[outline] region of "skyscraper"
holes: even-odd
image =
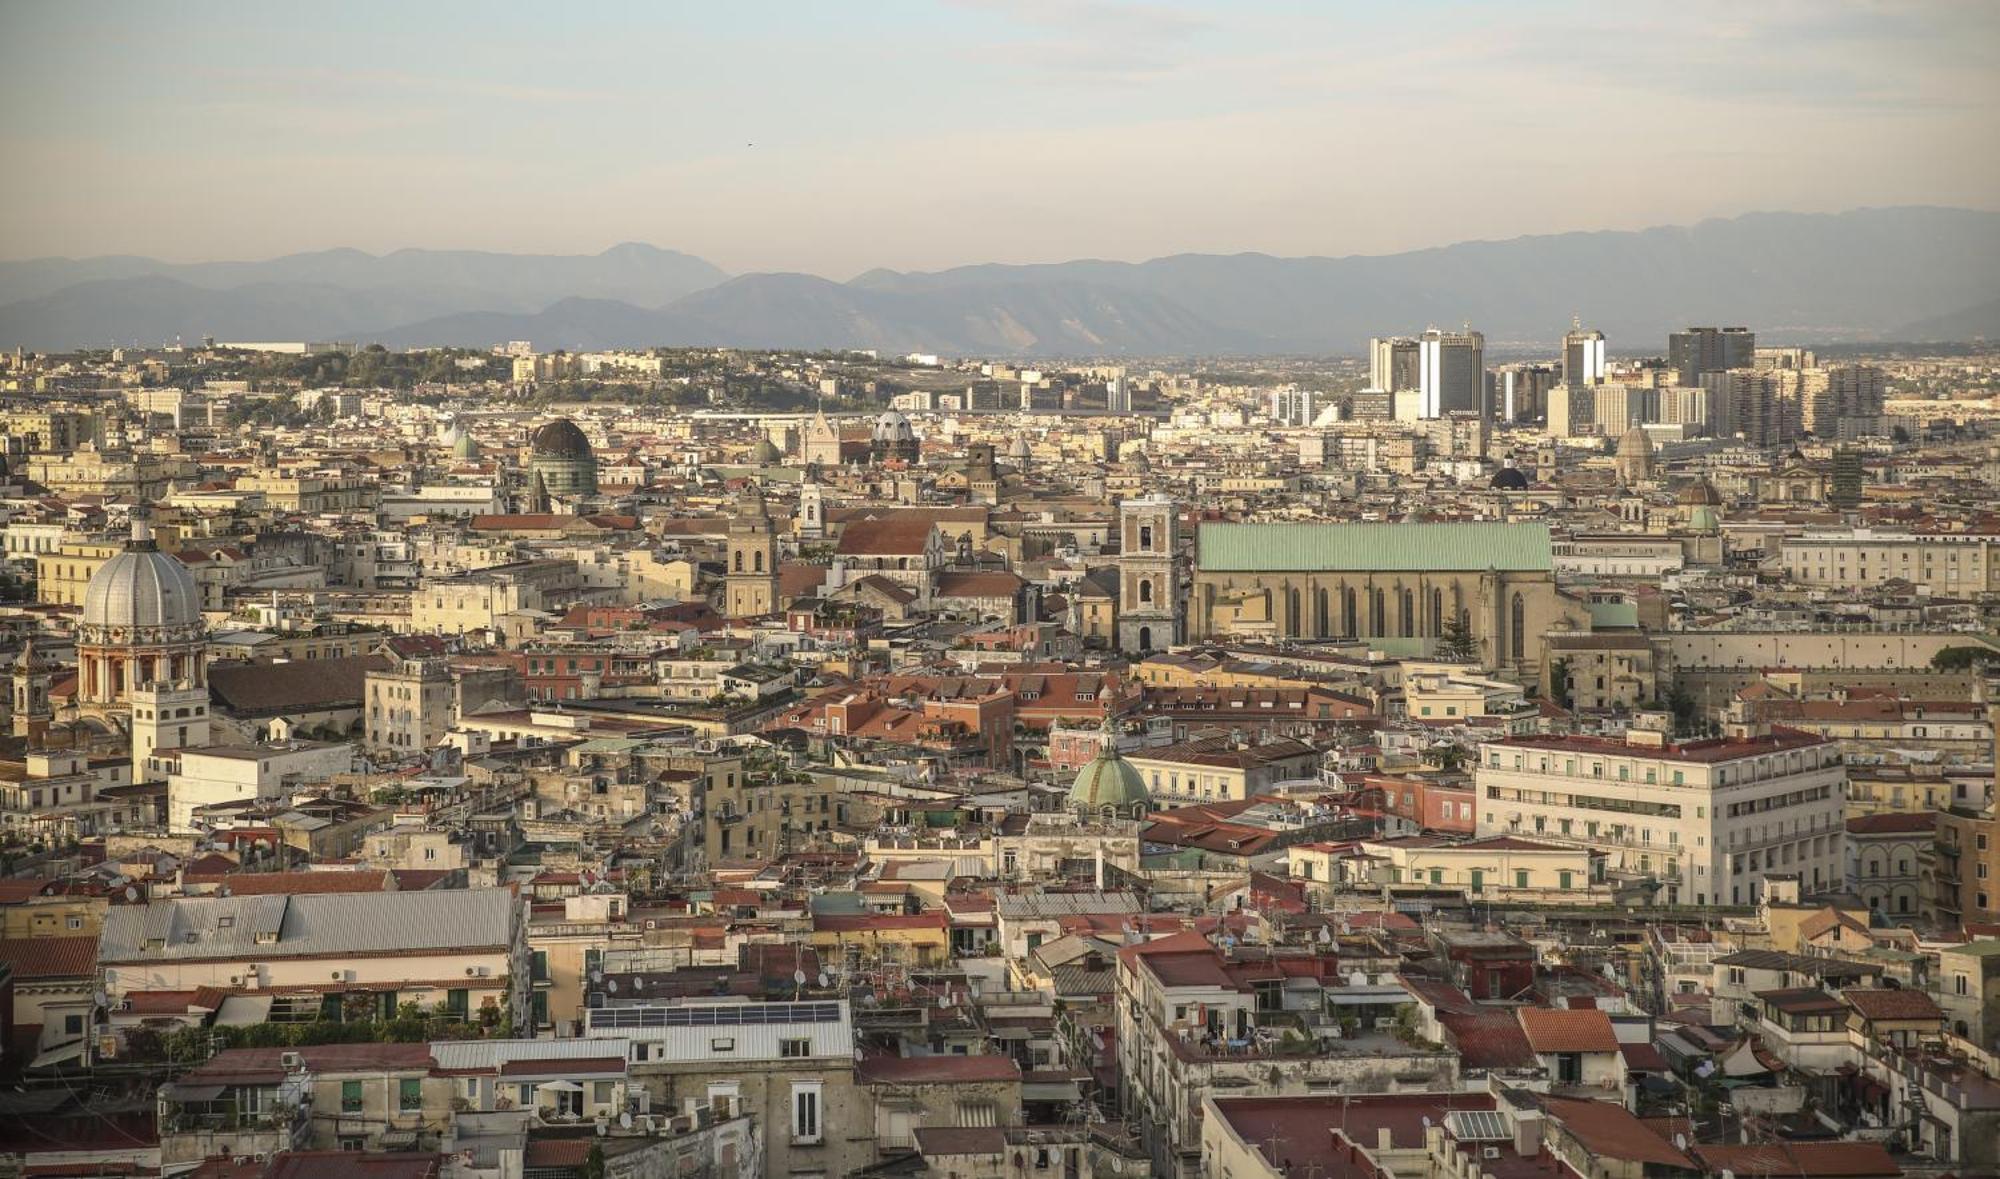
[[[1606,350],[1605,337],[1601,331],[1582,329],[1578,320],[1573,319],[1572,328],[1563,338],[1563,379],[1568,383],[1589,385],[1603,383],[1606,373]]]
[[[1680,384],[1697,386],[1706,373],[1753,367],[1756,353],[1755,333],[1745,328],[1692,327],[1669,335],[1669,367],[1679,374]]]
[[[1388,392],[1417,388],[1419,384],[1418,341],[1409,337],[1371,338],[1370,345],[1370,389]]]
[[[1556,384],[1556,373],[1552,365],[1544,364],[1508,364],[1490,370],[1488,375],[1489,397],[1492,416],[1503,422],[1534,421],[1542,416],[1548,391]]]
[[[1477,331],[1449,332],[1430,327],[1417,341],[1419,366],[1418,379],[1420,418],[1439,418],[1451,413],[1473,413],[1486,416],[1483,335]]]

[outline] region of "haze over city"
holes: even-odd
[[[885,0],[866,3],[0,3],[0,1178],[4,1179],[1986,1179],[2000,1173],[2000,101],[1995,2]]]
[[[0,257],[137,253],[177,261],[255,258],[343,246],[378,252],[410,247],[588,254],[631,239],[696,253],[728,271],[797,270],[843,280],[865,269],[1244,251],[1289,255],[1385,253],[1480,238],[1674,224],[1759,210],[1828,212],[1895,203],[1993,208],[2000,167],[1988,150],[1997,87],[1989,62],[2000,13],[1982,2],[1899,4],[1229,4],[966,0],[956,3],[513,6],[482,5],[8,4],[0,47],[0,147],[16,174],[64,176],[66,184],[15,184],[0,231]]]

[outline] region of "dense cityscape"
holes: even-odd
[[[0,1179],[2000,1179],[2000,155],[1999,5],[1972,0],[1295,3],[1273,0],[910,0],[640,4],[0,2],[0,788]]]
[[[1888,1174],[1990,1167],[2000,1135],[2000,910],[1991,686],[2000,580],[1993,356],[1761,347],[1751,329],[1695,327],[1633,349],[1573,323],[1551,357],[1491,364],[1472,329],[1373,339],[1364,358],[1047,365],[862,352],[429,350],[277,342],[9,355],[5,368],[8,729],[0,797],[11,1095],[24,1174],[241,1174],[348,1150],[374,1174],[462,1179],[604,1175],[1335,1175],[1352,1171]]]

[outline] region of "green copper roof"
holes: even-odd
[[[1331,572],[1412,571],[1465,572],[1491,568],[1504,571],[1552,571],[1550,536],[1546,525],[1486,523],[1386,524],[1274,524],[1201,524],[1197,534],[1197,569],[1206,572]]]
[[[1093,810],[1108,806],[1123,811],[1135,806],[1150,805],[1150,796],[1141,773],[1120,755],[1114,746],[1103,751],[1079,772],[1069,793],[1070,803]]]

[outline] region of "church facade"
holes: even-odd
[[[1585,609],[1557,592],[1549,532],[1544,525],[1484,523],[1392,524],[1201,524],[1196,533],[1196,565],[1188,623],[1190,639],[1229,635],[1278,639],[1358,638],[1411,654],[1431,652],[1455,619],[1463,619],[1478,644],[1481,662],[1496,669],[1531,675],[1539,665],[1545,631],[1589,629]]]

